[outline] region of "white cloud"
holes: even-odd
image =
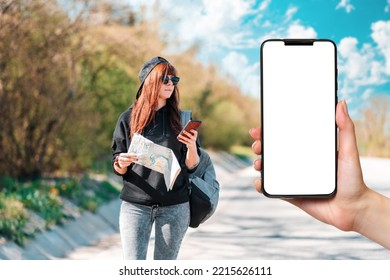
[[[346,37],[341,40],[338,47],[340,55],[339,58],[339,72],[344,74],[346,78],[353,81],[356,85],[379,84],[383,82],[381,76],[383,71],[383,67],[375,58],[375,49],[369,44],[364,44],[360,50],[358,47],[358,40],[353,37]]]
[[[162,2],[157,0],[151,0],[141,4],[135,0],[132,6],[135,10],[143,10],[147,18],[159,19],[162,23],[161,31],[163,35],[168,42],[177,42],[174,46],[175,50],[183,50],[195,44],[198,44],[209,51],[223,47],[241,47],[251,43],[251,31],[241,27],[244,17],[251,15],[258,15],[258,11],[252,7],[256,4],[255,0],[241,0],[233,1],[215,0],[211,1],[203,0],[183,0],[179,2],[172,0],[166,0]],[[265,0],[260,7],[266,9],[271,0]]]
[[[240,82],[240,86],[243,92],[255,97],[258,97],[260,93],[260,84],[259,69],[260,65],[259,63],[251,64],[250,63],[245,55],[234,51],[230,52],[223,58],[222,63],[223,68],[228,75],[234,77],[237,82]]]
[[[294,23],[288,27],[287,38],[316,38],[317,36],[317,34],[313,27],[309,27],[311,26],[306,27],[302,25],[298,22],[296,22]]]
[[[267,39],[274,38],[317,38],[317,33],[313,27],[309,26],[305,26],[301,24],[299,20],[295,21],[286,25],[275,26],[268,22],[266,27],[271,30],[270,31],[261,37],[259,41],[262,42]]]
[[[260,37],[260,42],[261,42],[267,39],[274,38],[317,38],[317,33],[313,27],[309,26],[304,26],[299,19],[295,20],[293,18],[296,13],[299,9],[296,7],[291,7],[285,12],[283,20],[273,23],[267,20],[262,27],[264,28],[266,33]]]
[[[262,0],[264,1],[260,3],[258,8],[257,9],[253,9],[251,13],[255,16],[252,22],[253,22],[253,25],[257,27],[264,25],[264,23],[261,23],[261,21],[272,0]]]
[[[376,45],[365,43],[359,48],[359,43],[357,39],[353,37],[346,37],[342,39],[338,45],[339,57],[338,65],[339,69],[340,91],[340,95],[346,98],[350,98],[355,93],[365,89],[388,82],[390,73],[390,48],[387,44],[390,40],[390,22],[379,21],[372,24],[372,33],[371,35]],[[371,92],[366,90],[361,97],[363,100],[371,95]]]
[[[380,52],[384,57],[385,59],[385,70],[386,74],[390,75],[390,44],[389,46],[390,38],[390,21],[380,21],[373,23],[371,27],[372,31],[371,37],[372,37],[375,42],[376,42]]]
[[[344,60],[344,64],[339,68],[340,72],[345,74],[348,79],[354,79],[366,77],[369,70],[368,57],[360,52],[357,48],[358,40],[352,37],[347,37],[342,39],[339,45],[340,58]]]
[[[285,15],[286,21],[290,21],[293,17],[294,15],[298,10],[298,8],[294,6],[292,7],[291,7],[287,10]]]
[[[286,11],[282,20],[277,22],[273,23],[268,20],[263,24],[262,28],[264,28],[266,33],[260,37],[260,42],[261,42],[267,39],[274,38],[317,38],[317,33],[313,27],[309,26],[304,26],[299,19],[294,19],[294,17],[298,11],[298,7],[294,6],[290,6]]]
[[[254,14],[254,0],[246,1],[248,0],[228,1],[221,0],[207,1],[188,1],[174,2],[172,0],[164,2],[160,7],[165,18],[170,23],[165,23],[167,29],[172,28],[176,31],[171,34],[167,33],[171,40],[175,39],[179,40],[180,45],[184,49],[196,43],[209,50],[214,50],[225,47],[234,48],[241,48],[252,44],[251,37],[251,30],[242,28],[242,22],[245,16]]]
[[[336,7],[336,9],[340,9],[343,8],[345,9],[347,13],[349,13],[355,8],[352,4],[351,5],[349,0],[341,0]]]
[[[259,10],[262,11],[266,10],[271,2],[271,0],[264,0],[260,5]]]

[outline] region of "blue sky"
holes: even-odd
[[[221,72],[235,79],[245,93],[254,96],[260,96],[259,83],[260,45],[266,38],[325,38],[333,40],[338,48],[339,86],[339,98],[347,99],[352,115],[356,115],[359,108],[363,105],[374,95],[383,93],[390,96],[390,0],[241,0],[228,1],[224,0],[185,0],[181,1],[167,0],[163,1],[153,0],[149,1],[123,0],[137,11],[144,7],[148,18],[158,17],[162,20],[161,33],[170,46],[165,53],[182,51],[196,44],[199,48],[199,59],[206,64],[211,63],[218,65]]]

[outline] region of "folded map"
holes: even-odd
[[[136,154],[138,156],[138,160],[135,163],[143,166],[163,174],[166,186],[168,191],[172,190],[175,181],[181,170],[179,163],[177,159],[172,150],[163,146],[156,144],[148,139],[137,133],[135,133],[132,138],[128,153]]]

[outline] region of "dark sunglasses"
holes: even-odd
[[[175,87],[178,83],[180,79],[179,77],[174,76],[173,75],[170,79],[169,76],[163,76],[162,79],[163,84],[168,84],[169,80],[171,80],[174,86],[175,84]]]

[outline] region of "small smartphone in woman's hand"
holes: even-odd
[[[178,137],[182,135],[184,131],[189,132],[189,134],[192,129],[197,130],[201,124],[203,122],[199,120],[189,120],[185,127],[182,130],[179,134]]]

